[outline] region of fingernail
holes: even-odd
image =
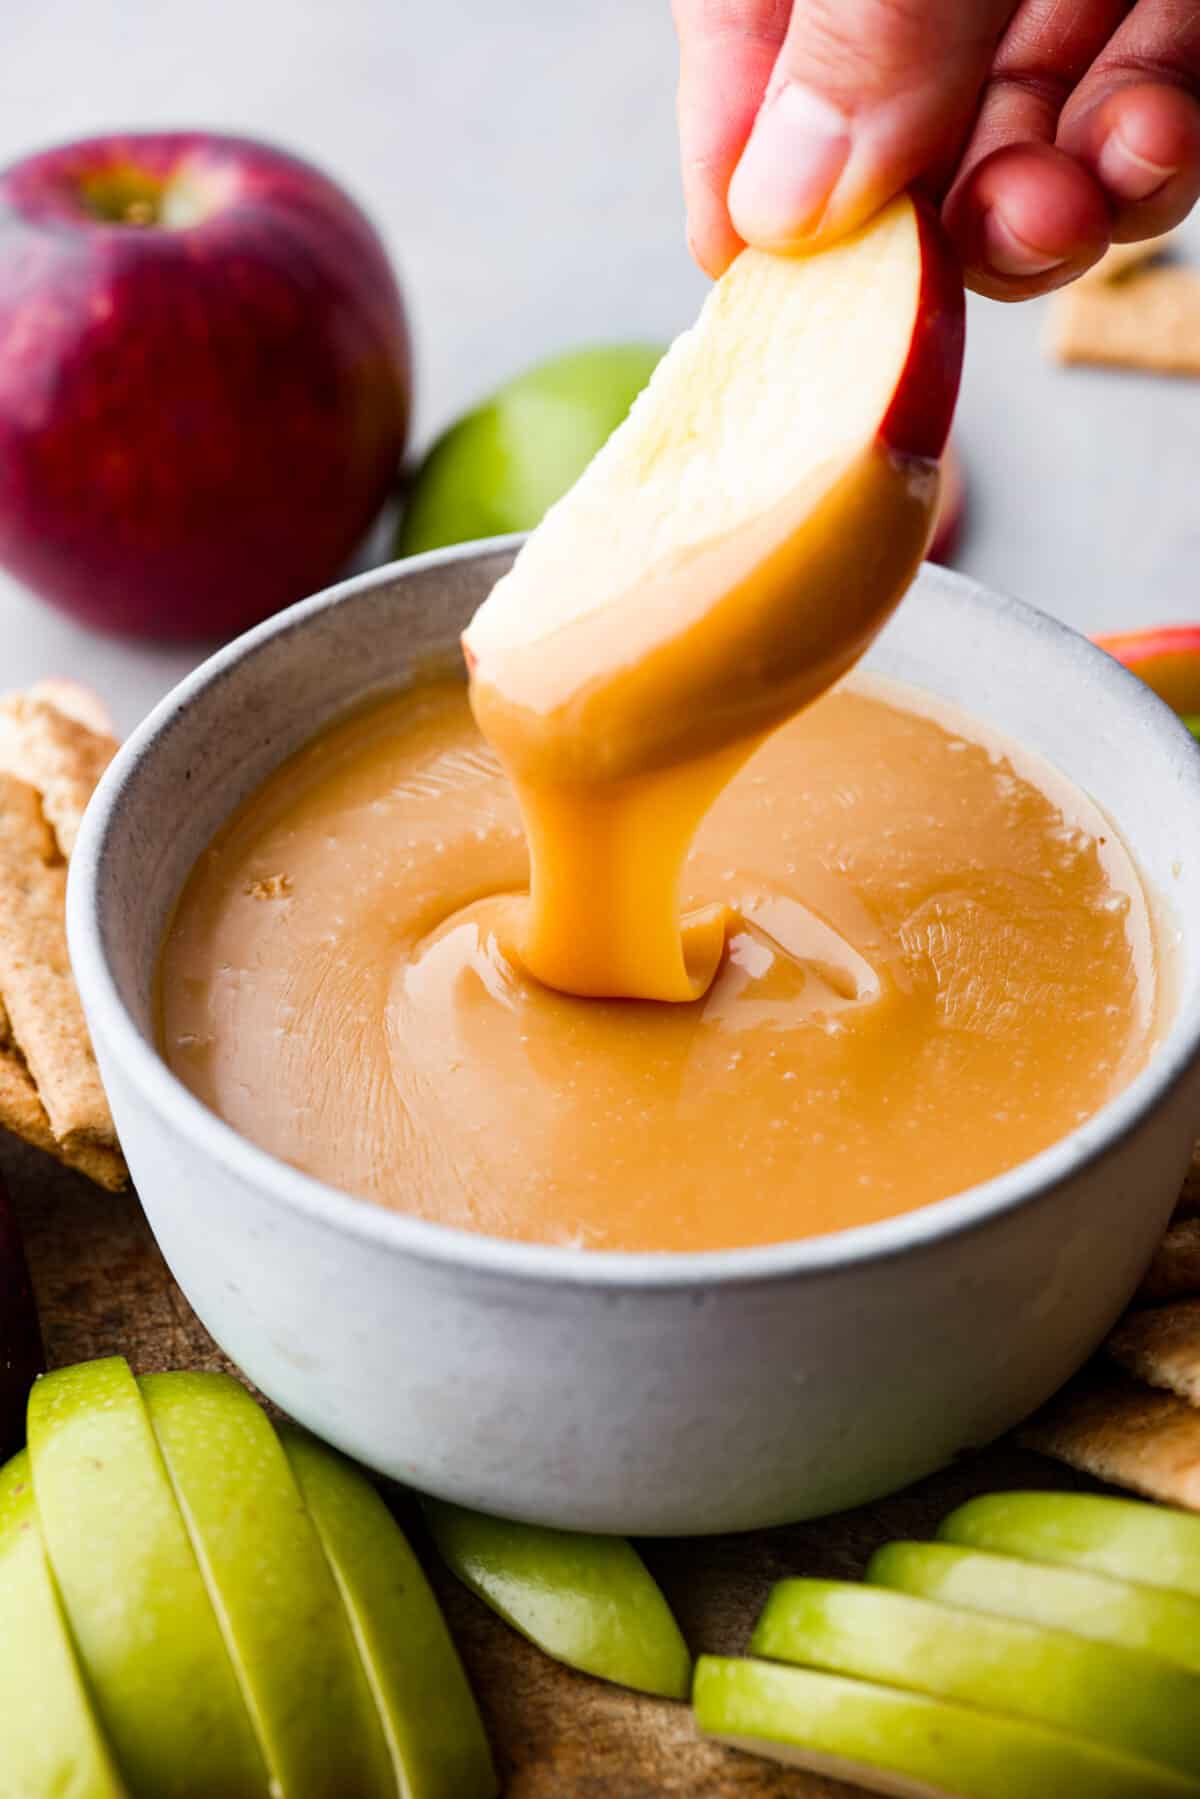
[[[815,228],[850,154],[850,125],[845,116],[820,95],[797,83],[786,83],[765,100],[728,188],[732,220],[743,239],[760,244],[778,243],[802,237]]]
[[[996,209],[992,208],[985,213],[983,223],[983,237],[987,263],[996,273],[1023,277],[1039,275],[1059,266],[1065,261],[1064,257],[1037,250],[1014,233]]]
[[[1114,129],[1103,142],[1097,158],[1098,171],[1105,185],[1121,198],[1130,201],[1144,200],[1156,192],[1177,172],[1176,168],[1155,163],[1135,152],[1122,136],[1119,129]]]

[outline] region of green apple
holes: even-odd
[[[410,555],[447,544],[534,528],[550,505],[565,493],[623,418],[662,354],[661,347],[636,344],[591,347],[561,355],[517,376],[443,434],[430,449],[410,489],[395,548],[398,555]]]
[[[212,1799],[215,1794],[267,1799],[270,1783],[238,1681],[140,1394],[123,1358],[112,1357],[58,1370],[35,1383],[29,1399],[27,1426],[35,1499],[48,1558],[96,1711],[127,1785],[138,1799]]]
[[[623,1686],[670,1698],[687,1698],[691,1669],[690,1654],[665,1599],[636,1551],[624,1539],[560,1531],[503,1520],[428,1498],[423,1504],[438,1550],[452,1571],[507,1622],[555,1659]]]
[[[124,1799],[124,1790],[86,1692],[46,1558],[34,1504],[28,1453],[22,1451],[0,1471],[0,1799],[27,1799],[33,1795],[67,1794],[73,1799]]]
[[[1020,1619],[1157,1655],[1200,1672],[1200,1602],[1196,1598],[1072,1567],[1056,1567],[959,1547],[948,1543],[894,1542],[876,1552],[867,1569],[867,1581],[941,1603]]]
[[[490,1799],[499,1790],[487,1739],[468,1682],[434,1596],[409,1545],[379,1495],[362,1475],[341,1457],[294,1427],[282,1426],[280,1438],[340,1590],[383,1723],[401,1794],[407,1799]]]
[[[1099,1742],[1112,1750],[1164,1764],[1200,1779],[1200,1675],[1151,1656],[1020,1621],[941,1606],[904,1594],[854,1584],[813,1580],[787,1580],[774,1587],[753,1636],[750,1650],[756,1655],[907,1688],[1037,1722]]]
[[[1016,1492],[976,1497],[949,1515],[939,1527],[938,1538],[965,1546],[1014,1555],[1033,1561],[1071,1564],[1200,1597],[1200,1516],[1158,1505],[1082,1493]]]
[[[225,1375],[183,1372],[146,1376],[138,1383],[182,1512],[218,1611],[271,1774],[273,1790],[289,1799],[379,1799],[396,1792],[396,1781],[378,1712],[332,1572],[283,1449],[266,1414],[237,1381]]]
[[[1200,1793],[1200,1782],[1027,1721],[830,1674],[754,1661],[704,1656],[697,1663],[694,1692],[696,1720],[704,1735],[785,1763],[905,1799],[1177,1799]]]

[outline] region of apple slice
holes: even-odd
[[[278,1432],[340,1591],[379,1712],[403,1799],[490,1799],[499,1790],[487,1738],[465,1674],[435,1598],[410,1547],[380,1496],[350,1463],[303,1432],[285,1425]]]
[[[22,1451],[0,1471],[0,1796],[70,1795],[72,1799],[124,1799],[125,1791],[95,1717],[79,1669],[46,1557],[35,1508],[28,1454]]]
[[[211,1799],[218,1794],[267,1799],[269,1780],[237,1679],[138,1389],[123,1358],[113,1357],[57,1370],[35,1383],[28,1405],[28,1437],[36,1504],[50,1565],[95,1708],[127,1784],[141,1799]]]
[[[273,1790],[291,1799],[369,1799],[393,1795],[397,1787],[382,1727],[337,1587],[287,1458],[265,1413],[237,1381],[221,1374],[180,1372],[145,1376],[138,1384],[231,1652],[271,1775]]]
[[[624,1539],[560,1531],[503,1520],[437,1500],[422,1501],[437,1548],[454,1574],[514,1628],[555,1659],[617,1684],[668,1698],[687,1698],[691,1669],[690,1654],[663,1595],[635,1550]]]
[[[941,488],[933,533],[926,553],[928,560],[945,564],[954,554],[961,532],[966,509],[966,488],[961,459],[952,440],[947,445],[941,461]]]
[[[1013,1492],[981,1496],[966,1503],[943,1520],[936,1534],[943,1541],[1020,1557],[1033,1562],[1065,1563],[1157,1587],[1169,1588],[1200,1598],[1200,1517],[1183,1511],[1143,1502],[1081,1493]]]
[[[680,926],[678,899],[683,864],[700,818],[762,737],[829,687],[868,646],[911,581],[933,528],[941,456],[956,396],[963,345],[963,292],[956,262],[933,214],[904,195],[857,233],[804,258],[744,250],[712,292],[695,327],[674,342],[630,412],[570,491],[550,509],[463,633],[475,719],[509,772],[524,819],[531,858],[530,904],[514,953],[545,984],[580,995],[690,1001],[708,987],[725,941],[720,908]]]
[[[937,500],[938,468],[957,393],[963,345],[963,292],[956,260],[935,218],[923,203],[903,195],[857,233],[805,258],[744,250],[712,292],[695,327],[675,341],[627,417],[565,497],[552,507],[468,626],[463,638],[480,723],[513,767],[550,758],[564,779],[612,779],[680,761],[768,731],[834,681],[864,649],[906,589],[928,540]]]
[[[697,1665],[694,1692],[696,1721],[703,1734],[729,1745],[900,1799],[1178,1799],[1200,1792],[1200,1783],[1167,1769],[1119,1755],[1041,1725],[858,1680],[755,1661],[702,1656]]]
[[[1200,1674],[1154,1657],[1011,1619],[940,1606],[908,1595],[854,1584],[811,1580],[787,1580],[774,1587],[751,1640],[752,1654],[902,1687],[1041,1723],[1103,1744],[1114,1751],[1169,1766],[1200,1780]]]
[[[1200,1672],[1200,1602],[1195,1598],[1080,1569],[1046,1565],[942,1543],[896,1542],[883,1546],[869,1561],[867,1581],[948,1605],[997,1614],[1068,1631],[1087,1638],[1157,1655]]]

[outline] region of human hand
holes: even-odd
[[[689,241],[700,266],[717,276],[746,242],[769,248],[797,248],[852,229],[900,189],[915,183],[944,201],[943,216],[962,256],[968,286],[998,299],[1021,299],[1065,284],[1097,259],[1110,243],[1157,235],[1182,220],[1200,192],[1200,6],[1193,0],[942,0],[673,0],[681,51],[679,118]]]

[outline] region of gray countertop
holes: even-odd
[[[622,337],[667,338],[691,320],[705,289],[685,250],[672,135],[675,50],[667,0],[336,0],[7,0],[0,22],[0,157],[110,126],[209,124],[274,138],[313,158],[350,188],[380,225],[407,287],[418,354],[418,444],[507,374],[561,346]],[[958,566],[1089,629],[1200,616],[1199,388],[1187,381],[1054,368],[1041,353],[1042,304],[1007,308],[974,300],[959,434],[968,469],[972,505]],[[200,653],[120,644],[84,633],[0,576],[0,687],[59,673],[91,679],[127,729]]]

